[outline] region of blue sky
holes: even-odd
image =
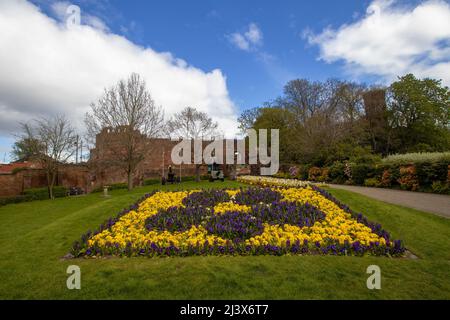
[[[318,33],[328,26],[337,26],[351,22],[364,13],[370,1],[334,1],[330,0],[308,1],[215,1],[143,1],[135,0],[131,2],[122,0],[93,2],[95,1],[70,1],[93,15],[100,17],[114,33],[122,34],[135,43],[145,47],[150,47],[160,52],[167,51],[178,57],[203,70],[221,69],[226,77],[230,96],[240,109],[255,107],[281,94],[283,85],[291,79],[301,77],[317,80],[323,80],[329,77],[345,77],[342,68],[338,64],[330,64],[317,60],[318,48],[311,46],[301,35],[308,28]],[[233,46],[227,36],[236,32],[244,32],[250,23],[256,24],[263,34],[263,42],[256,52],[247,52]],[[260,54],[269,55],[264,60]]]
[[[335,78],[364,82],[368,84],[388,84],[398,76],[411,72],[418,76],[442,79],[445,85],[450,85],[450,0],[389,0],[241,1],[195,0],[187,1],[61,0],[10,0],[0,2],[0,70],[9,77],[0,77],[0,162],[4,161],[4,154],[9,153],[19,121],[23,122],[60,113],[65,113],[82,133],[84,114],[105,88],[134,72],[140,73],[146,81],[155,101],[165,109],[167,118],[189,105],[208,113],[221,124],[221,130],[230,137],[236,133],[236,120],[242,110],[255,107],[280,95],[287,81],[297,78],[320,80]],[[73,28],[68,25],[71,5],[79,6],[82,23]]]
[[[117,10],[122,12],[124,19],[136,22],[136,34],[130,33],[131,39],[144,46],[149,45],[159,51],[169,51],[198,67],[205,70],[220,68],[227,77],[230,95],[240,108],[246,108],[256,106],[280,94],[283,85],[292,78],[303,77],[314,79],[322,79],[332,76],[340,76],[339,66],[316,61],[318,49],[310,46],[301,36],[303,29],[310,28],[319,31],[330,24],[338,25],[352,20],[353,13],[365,10],[364,1],[286,1],[282,5],[277,1],[168,1],[155,5],[148,1],[141,1],[142,6],[128,7],[121,1],[116,1]],[[271,61],[265,61],[256,52],[247,52],[233,46],[226,36],[238,32],[244,32],[249,23],[255,23],[263,34],[263,42],[258,51],[272,56]]]

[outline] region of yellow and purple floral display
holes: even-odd
[[[138,203],[123,211],[115,218],[111,218],[103,224],[94,232],[88,232],[72,247],[72,254],[77,257],[122,256],[149,256],[238,255],[328,254],[337,255],[379,255],[400,256],[404,254],[405,248],[400,240],[392,240],[389,234],[378,224],[370,222],[361,214],[357,214],[341,203],[325,191],[314,186],[307,185],[302,187],[280,187],[277,181],[277,186],[253,186],[245,189],[223,190],[202,190],[167,192],[160,191],[145,195]]]

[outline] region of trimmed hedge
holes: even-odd
[[[26,202],[38,200],[45,200],[49,199],[47,186],[46,188],[39,188],[27,189],[20,195],[15,196],[11,197],[0,197],[0,206],[10,204]],[[65,197],[69,194],[67,188],[59,186],[55,186],[53,189],[53,196],[56,198]]]
[[[0,206],[5,206],[3,205],[18,203],[31,201],[33,200],[30,196],[20,195],[16,195],[18,196],[10,197],[0,197]]]
[[[450,152],[433,152],[431,153],[412,153],[392,155],[382,159],[382,163],[390,165],[400,165],[426,163],[445,162],[450,163]]]
[[[32,200],[44,200],[49,199],[48,193],[48,189],[46,187],[44,188],[40,188],[28,189],[24,190],[23,195],[31,197]],[[56,198],[64,197],[67,196],[67,188],[60,186],[54,186],[53,189],[53,196]]]

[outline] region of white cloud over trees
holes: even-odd
[[[49,17],[36,6],[23,0],[0,1],[0,94],[0,135],[6,136],[17,128],[17,122],[48,115],[62,113],[67,114],[76,126],[81,127],[84,113],[89,109],[89,104],[100,96],[104,88],[115,84],[119,79],[126,78],[133,72],[140,73],[145,80],[155,102],[163,107],[167,116],[191,106],[208,113],[215,120],[219,120],[220,129],[230,136],[237,132],[236,109],[228,94],[226,78],[219,68],[208,72],[192,66],[168,52],[157,52],[153,49],[140,47],[122,36],[112,33],[101,20],[97,20],[92,16],[88,16],[81,20],[82,24],[73,28],[67,28],[63,21]],[[54,6],[55,13],[64,13],[64,3]]]

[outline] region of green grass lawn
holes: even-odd
[[[191,182],[173,186],[150,186],[136,189],[129,193],[123,190],[113,191],[111,198],[104,198],[99,194],[91,194],[86,196],[17,204],[0,207],[0,298],[7,299],[223,299],[450,299],[450,220],[415,210],[388,204],[346,191],[329,189],[332,194],[355,210],[363,213],[372,220],[380,222],[396,238],[404,239],[406,246],[421,259],[392,259],[384,257],[287,256],[276,257],[272,256],[237,257],[225,256],[161,258],[126,258],[62,260],[74,241],[79,239],[80,235],[89,229],[94,229],[108,217],[127,207],[143,194],[156,188],[167,190],[217,186],[235,187],[241,184],[234,182],[196,183]],[[366,267],[372,264],[380,265],[382,275],[382,290],[368,290],[366,286]],[[70,290],[66,289],[67,265],[78,264],[81,269],[81,290]]]

